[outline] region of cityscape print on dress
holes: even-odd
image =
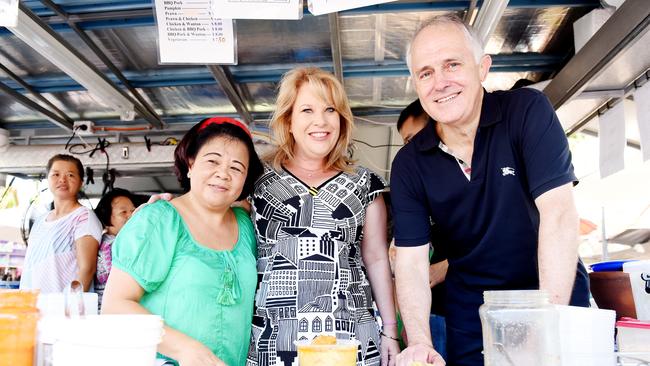
[[[267,167],[262,177],[258,180],[253,198],[252,215],[258,240],[258,284],[251,342],[246,366],[296,366],[298,362],[294,340],[312,340],[319,335],[333,335],[340,339],[355,338],[361,342],[357,357],[357,366],[380,365],[379,329],[374,316],[371,289],[362,263],[360,251],[366,207],[381,193],[385,186],[381,178],[366,168],[356,167],[353,173],[342,172],[317,187],[310,187],[284,169],[277,172]]]

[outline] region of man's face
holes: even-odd
[[[423,29],[414,41],[411,47],[411,70],[416,90],[424,110],[435,120],[443,124],[461,126],[471,123],[480,117],[482,82],[486,78],[491,62],[490,56],[483,56],[477,64],[470,42],[461,28],[454,24],[439,24]]]
[[[419,131],[425,127],[428,120],[428,115],[424,115],[419,117],[410,117],[405,120],[399,131],[399,133],[403,140],[404,144],[408,143]]]

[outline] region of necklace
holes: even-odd
[[[311,178],[315,175],[322,172],[322,169],[311,170],[304,168],[301,167],[299,168],[306,172],[308,177]]]
[[[323,168],[313,169],[308,169],[300,166],[296,164],[295,166],[304,172],[305,172],[308,178],[313,178],[313,177],[323,173],[325,171]]]

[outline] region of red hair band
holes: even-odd
[[[250,131],[245,124],[233,118],[227,117],[210,117],[203,120],[198,130],[200,132],[208,126],[214,124],[230,124],[240,128],[252,139],[252,135]]]

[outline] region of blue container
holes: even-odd
[[[20,284],[20,281],[0,281],[0,289],[18,289]]]
[[[590,265],[591,270],[595,272],[619,271],[623,271],[623,264],[627,262],[637,261],[635,260],[617,260],[613,261],[608,261],[597,263]]]

